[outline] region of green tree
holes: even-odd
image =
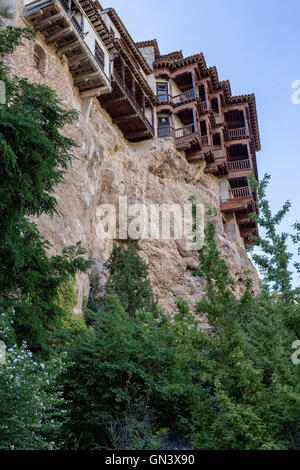
[[[251,214],[252,219],[262,228],[265,236],[251,236],[251,241],[254,247],[259,247],[262,252],[253,252],[253,259],[258,266],[264,278],[265,283],[276,293],[282,296],[288,302],[293,301],[294,294],[299,294],[299,290],[294,291],[292,284],[292,280],[293,274],[292,270],[293,264],[293,255],[288,248],[288,242],[300,243],[300,225],[297,223],[293,226],[297,233],[291,234],[279,231],[278,227],[290,209],[291,205],[290,201],[285,202],[282,208],[276,214],[272,214],[269,201],[266,196],[266,189],[270,180],[270,175],[266,175],[259,184],[252,176],[251,181],[252,187],[258,191],[258,202],[259,216],[255,213]],[[299,264],[294,262],[294,267],[298,270]]]
[[[222,259],[215,240],[215,227],[209,223],[206,232],[206,243],[199,253],[200,267],[196,274],[206,280],[206,297],[198,303],[196,312],[206,314],[210,330],[202,333],[201,347],[204,354],[199,354],[198,377],[206,392],[200,401],[194,403],[194,443],[197,448],[224,449],[299,449],[299,368],[291,362],[292,343],[298,338],[299,312],[299,299],[291,281],[290,263],[293,259],[287,248],[288,235],[278,233],[278,226],[289,208],[288,202],[274,217],[264,193],[269,179],[267,176],[261,183],[255,185],[259,196],[260,215],[252,215],[266,230],[265,238],[253,237],[253,241],[260,247],[261,252],[253,257],[262,268],[265,277],[260,294],[255,297],[251,293],[251,282],[245,279],[245,294],[239,299],[233,292],[234,285],[224,259]],[[292,236],[293,241],[297,243],[297,234]]]
[[[126,312],[117,296],[110,293],[103,299],[102,308],[93,315],[93,327],[76,337],[69,349],[68,360],[70,364],[63,379],[65,390],[65,398],[70,404],[70,419],[64,430],[64,439],[69,448],[82,449],[93,449],[110,448],[116,445],[126,445],[126,448],[150,448],[155,443],[154,436],[159,429],[178,426],[186,413],[187,407],[186,397],[192,388],[190,371],[177,339],[177,329],[165,315],[158,322],[153,313],[137,311],[134,316]]]
[[[46,352],[49,348],[46,339],[49,331],[55,328],[57,318],[62,315],[62,311],[58,306],[56,301],[59,285],[71,279],[78,270],[85,270],[91,265],[84,257],[85,252],[79,243],[74,247],[66,248],[61,256],[47,257],[49,243],[40,236],[36,226],[29,218],[43,214],[54,214],[57,210],[54,190],[56,185],[63,180],[63,174],[72,158],[72,151],[75,145],[73,141],[61,133],[64,125],[73,123],[77,116],[76,112],[63,109],[54,91],[45,86],[30,83],[26,80],[11,76],[3,63],[3,57],[7,54],[12,53],[24,38],[31,39],[34,33],[27,29],[10,27],[0,33],[0,78],[6,85],[6,104],[0,105],[0,150],[1,154],[0,179],[0,304],[5,312],[14,312],[15,337],[20,345],[25,339],[33,352]]]
[[[121,304],[130,315],[134,316],[136,311],[153,312],[158,314],[159,310],[156,298],[153,293],[152,287],[148,275],[148,268],[145,262],[139,257],[137,248],[133,243],[129,243],[128,247],[115,244],[109,258],[104,266],[107,270],[109,274],[109,278],[104,289],[104,295],[111,293],[116,294],[119,298]],[[101,304],[101,297],[95,293],[91,297],[89,307],[96,311]]]

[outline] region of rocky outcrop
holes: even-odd
[[[34,68],[33,57],[34,41],[27,41],[15,53],[10,64],[12,73],[29,78],[33,81],[47,84],[56,90],[65,108],[76,108],[80,113],[80,118],[75,124],[65,129],[65,133],[77,142],[76,157],[65,176],[65,183],[58,187],[56,193],[60,215],[51,217],[43,216],[38,220],[40,231],[52,243],[52,252],[60,252],[63,247],[81,240],[89,255],[96,260],[95,268],[104,280],[103,263],[112,249],[113,240],[104,240],[99,237],[100,222],[98,209],[103,204],[117,205],[120,196],[127,196],[129,203],[141,203],[149,207],[154,204],[187,204],[191,195],[207,207],[219,208],[220,181],[213,176],[204,174],[203,164],[194,166],[187,163],[183,153],[177,151],[171,139],[157,139],[135,144],[128,143],[95,98],[91,101],[81,100],[69,74],[67,63],[56,56],[54,50],[43,44],[43,38],[38,35],[36,39],[43,47],[47,53],[47,61],[44,75]],[[178,297],[184,297],[193,305],[199,298],[203,289],[203,282],[192,275],[192,271],[197,265],[197,255],[186,249],[184,241],[172,240],[139,240],[138,244],[142,257],[147,261],[152,282],[161,304],[171,315],[174,311],[174,303]],[[233,277],[237,282],[237,290],[241,291],[244,272],[249,271],[254,283],[254,290],[258,290],[259,279],[257,273],[248,257],[233,223],[227,222],[225,228],[219,210],[214,220],[217,225],[219,246],[227,262]],[[83,296],[88,294],[89,285],[88,276],[80,276],[77,280],[79,295],[78,311],[80,311]],[[19,19],[19,24],[24,25],[23,20]]]

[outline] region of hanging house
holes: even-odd
[[[250,174],[258,178],[256,152],[260,150],[260,141],[255,99],[255,95],[232,96],[230,85],[227,80],[220,83],[216,67],[208,68],[203,54],[198,54],[185,58],[180,50],[161,56],[156,39],[152,41],[136,43],[144,55],[149,56],[152,50],[153,66],[156,85],[157,102],[157,124],[156,137],[161,138],[172,137],[178,150],[184,150],[188,162],[195,164],[202,161],[206,162],[205,172],[213,174],[221,180],[221,210],[226,220],[226,214],[234,214],[242,237],[247,245],[250,234],[257,235],[257,226],[249,217],[249,212],[257,212],[257,194],[252,191],[247,178]]]

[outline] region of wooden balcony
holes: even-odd
[[[97,96],[112,91],[109,77],[109,56],[106,50],[100,61],[96,54],[96,44],[99,39],[97,34],[89,20],[80,6],[75,0],[72,1],[72,11],[69,7],[69,3],[65,0],[42,0],[40,1],[26,2],[23,15],[31,24],[34,30],[43,34],[46,43],[55,47],[58,55],[64,54],[67,58],[69,63],[69,69],[74,81],[74,85],[78,88],[83,96]],[[106,59],[106,70],[104,66],[104,59]]]
[[[247,186],[242,188],[237,188],[229,190],[229,196],[228,200],[221,202],[221,211],[226,212],[233,212],[237,214],[244,214],[248,215],[251,212],[255,211],[255,203],[253,195],[251,191]]]
[[[190,89],[183,93],[175,96],[172,100],[174,105],[176,106],[184,104],[185,102],[192,101],[198,98],[197,95],[196,90],[194,89]]]
[[[175,131],[173,127],[159,127],[157,130],[157,134],[158,138],[162,138],[169,137],[175,138]]]
[[[246,159],[245,160],[231,161],[228,162],[228,167],[231,172],[246,170],[250,170],[251,168],[250,160]]]
[[[224,152],[222,148],[214,148],[213,154],[214,153],[215,160],[225,160],[226,158]]]
[[[175,140],[177,150],[182,150],[199,151],[201,148],[201,141],[198,129],[195,129],[194,124],[190,124],[177,129],[175,129],[172,127],[158,127],[158,138],[167,137],[173,137]]]
[[[210,141],[208,135],[202,135],[201,138],[201,147],[206,147],[210,146]]]
[[[237,178],[241,178],[250,174],[254,174],[254,172],[253,168],[249,159],[243,159],[245,160],[229,161],[228,160],[227,165],[229,173],[232,173],[232,177]]]
[[[243,198],[252,197],[252,195],[248,186],[244,187],[243,187],[231,189],[229,190],[231,199]]]
[[[205,169],[205,173],[213,174],[217,177],[221,177],[228,174],[228,170],[226,158],[223,149],[214,149],[211,153],[211,159],[207,158],[206,157],[207,165]]]
[[[201,148],[201,140],[200,135],[198,130],[194,124],[190,124],[178,129],[175,129],[175,133],[176,147],[178,150],[199,151]]]
[[[190,124],[181,128],[175,129],[175,138],[178,139],[182,138],[187,137],[195,133],[195,128],[194,124]]]
[[[182,150],[191,150],[199,153],[200,150],[205,150],[202,152],[201,159],[205,158],[205,151],[207,151],[210,146],[209,136],[206,135],[202,136],[200,135],[198,130],[193,123],[179,128],[175,129],[172,127],[159,127],[158,130],[158,134],[157,134],[159,138],[164,137],[173,137],[176,141],[176,145],[177,149]]]
[[[138,102],[135,97],[115,70],[112,72],[112,82],[113,90],[111,94],[99,98],[102,107],[109,113],[112,118],[113,123],[118,125],[126,138],[131,141],[138,141],[153,138],[154,136],[154,128],[147,118],[144,110]]]
[[[251,234],[258,235],[258,231],[257,224],[251,219],[249,214],[257,211],[254,195],[249,187],[243,187],[239,188],[236,188],[229,190],[230,194],[229,195],[230,198],[226,201],[220,204],[220,208],[223,213],[235,213],[236,221],[239,227],[241,237],[243,238],[246,245],[248,244],[248,239]]]
[[[169,94],[163,94],[161,95],[157,95],[157,97],[158,105],[169,104],[171,104],[173,99],[171,95]]]
[[[231,129],[227,129],[225,132],[225,133],[227,140],[235,140],[247,138],[249,137],[249,132],[247,128],[245,127],[240,127],[242,128]]]
[[[206,100],[201,100],[200,102],[201,108],[204,113],[209,111],[210,110],[209,106],[209,102]]]

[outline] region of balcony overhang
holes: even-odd
[[[231,129],[225,128],[224,131],[224,136],[226,141],[235,141],[235,143],[239,143],[239,141],[244,142],[246,138],[247,139],[251,139],[251,137],[249,131],[246,127],[240,127],[242,128]]]
[[[177,149],[183,151],[188,151],[192,152],[201,150],[201,137],[199,133],[194,124],[190,124],[180,128],[174,129],[175,143]]]
[[[100,104],[108,113],[111,116],[113,123],[117,125],[123,133],[125,138],[131,141],[135,142],[147,139],[154,138],[154,128],[137,102],[134,96],[115,70],[112,75],[112,93],[99,98]]]
[[[255,202],[253,197],[249,196],[250,197],[238,198],[233,198],[221,203],[220,208],[222,212],[226,212],[245,213],[249,214],[249,213],[254,211],[255,209]]]
[[[74,85],[78,88],[81,94],[90,92],[93,96],[97,96],[111,92],[111,83],[104,71],[103,65],[98,61],[85,40],[86,34],[79,23],[69,10],[68,3],[64,0],[44,0],[42,1],[36,1],[26,5],[23,15],[26,20],[30,22],[34,30],[43,34],[46,43],[56,48],[58,55],[65,55],[69,64],[69,69],[74,81]],[[79,11],[83,14],[81,11],[79,6]],[[91,91],[94,90],[94,95]]]

